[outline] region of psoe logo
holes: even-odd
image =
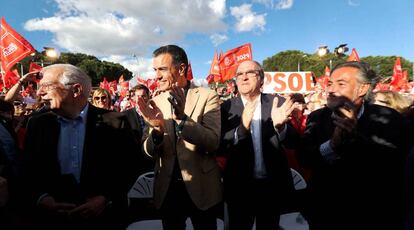
[[[3,49],[3,56],[6,57],[14,53],[17,49],[17,45],[14,43],[10,43],[9,46]]]
[[[236,57],[237,61],[238,62],[246,60],[249,60],[250,59],[250,55],[247,53],[245,54],[243,54]]]
[[[227,66],[231,64],[231,61],[229,57],[225,57],[224,62],[225,65]]]

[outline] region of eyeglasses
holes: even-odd
[[[236,79],[239,80],[243,79],[244,74],[245,75],[249,78],[252,78],[258,76],[259,72],[259,70],[248,70],[250,71],[242,72],[237,72],[236,75]]]
[[[51,90],[58,88],[58,86],[57,82],[51,82],[49,83],[39,84],[38,86],[38,90],[50,91]]]
[[[107,99],[107,96],[103,96],[99,97],[98,96],[94,97],[94,100],[98,101],[99,100],[103,101]]]
[[[15,101],[14,100],[13,105],[16,106],[24,105],[24,103],[20,101]]]

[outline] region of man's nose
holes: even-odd
[[[44,88],[39,88],[36,92],[36,96],[42,96],[46,94],[44,90],[42,89]]]

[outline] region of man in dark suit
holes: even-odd
[[[144,119],[140,113],[137,103],[139,98],[143,98],[143,99],[146,104],[150,99],[150,94],[149,90],[145,85],[139,84],[135,86],[130,90],[131,94],[132,100],[133,101],[135,106],[134,107],[123,112],[126,115],[129,122],[132,130],[136,138],[137,142],[141,144],[146,139],[148,131],[148,127],[146,124]]]
[[[294,190],[291,173],[281,144],[287,144],[289,140],[293,143],[296,136],[294,129],[287,124],[288,117],[295,107],[291,99],[286,99],[278,95],[274,96],[260,93],[264,78],[264,73],[259,63],[252,61],[245,61],[238,66],[236,74],[236,82],[240,96],[225,101],[221,106],[222,124],[221,145],[218,154],[227,157],[227,162],[224,172],[224,188],[225,200],[228,206],[229,225],[230,229],[251,229],[256,217],[256,228],[261,229],[278,229],[280,211],[289,200]]]
[[[358,62],[347,62],[338,65],[332,70],[328,85],[327,107],[313,112],[309,115],[304,136],[304,144],[301,156],[303,163],[310,167],[312,175],[308,184],[309,195],[307,205],[306,217],[311,229],[402,229],[403,195],[403,176],[404,160],[407,152],[406,129],[404,118],[396,111],[388,108],[367,103],[367,99],[376,82],[376,74],[367,64]]]
[[[38,94],[47,105],[51,111],[34,117],[29,120],[25,146],[28,167],[27,171],[29,179],[32,200],[37,208],[39,227],[50,229],[119,229],[127,227],[122,220],[127,204],[126,194],[139,174],[139,168],[136,160],[140,150],[135,142],[122,114],[108,111],[91,106],[88,102],[88,98],[91,87],[91,79],[77,67],[67,64],[58,64],[46,67],[42,71],[43,77],[38,86]]]

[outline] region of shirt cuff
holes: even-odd
[[[335,153],[330,145],[330,140],[329,140],[322,144],[321,144],[319,149],[321,154],[325,159],[326,160],[331,163],[336,160],[340,158],[340,156]]]
[[[239,127],[238,127],[235,129],[234,138],[233,144],[236,145],[238,144],[238,134],[237,134]]]
[[[287,130],[287,127],[286,122],[283,126],[282,132],[281,130],[280,133],[276,127],[274,128],[278,136],[278,138],[281,142],[282,141],[285,139]]]

